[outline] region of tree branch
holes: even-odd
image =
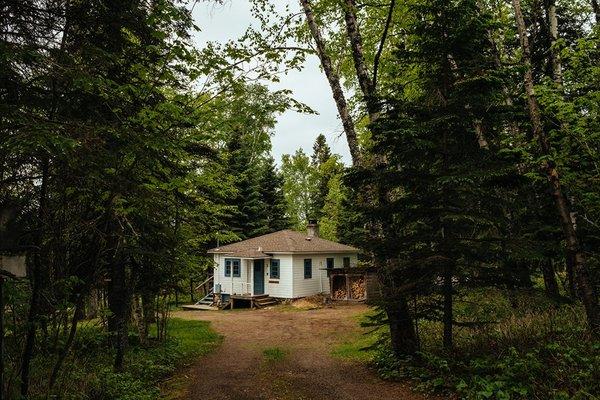
[[[386,39],[387,39],[389,28],[391,24],[393,13],[395,6],[395,0],[391,0],[385,25],[376,55],[375,56],[373,68],[373,76],[372,80],[374,89],[378,88],[377,87],[378,72],[381,54],[382,54]]]

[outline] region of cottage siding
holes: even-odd
[[[349,257],[351,267],[357,266],[357,254],[324,254],[273,254],[271,258],[280,260],[280,279],[274,279],[270,278],[270,259],[265,259],[264,278],[264,293],[270,296],[280,298],[297,298],[309,296],[321,293],[330,293],[330,286],[326,270],[327,264],[327,258],[334,258],[334,268],[342,268],[344,257]],[[253,260],[241,258],[241,277],[225,277],[225,259],[234,257],[214,253],[215,268],[214,273],[214,285],[221,284],[222,292],[228,294],[245,294],[253,291]],[[312,278],[304,279],[304,259],[312,259]]]
[[[240,268],[240,277],[225,276],[225,260],[236,257],[232,257],[216,254],[214,256],[215,265],[214,276],[214,285],[221,284],[221,292],[229,294],[245,294],[252,290],[252,286],[247,283],[253,282],[251,272],[252,264],[251,260],[241,259]],[[233,274],[233,267],[231,273]]]
[[[274,254],[271,258],[280,260],[280,265],[279,269],[280,279],[272,279],[270,276],[270,260],[265,260],[265,293],[272,297],[285,298],[293,298],[293,257],[289,254]]]
[[[326,259],[323,255],[307,254],[295,254],[293,257],[293,298],[305,297],[320,293],[325,291],[329,285],[328,283],[326,271],[320,270],[326,266]],[[304,259],[312,259],[312,278],[305,279],[304,274]]]
[[[342,268],[343,262],[344,257],[350,257],[350,265],[356,266],[357,260],[357,254],[293,254],[293,298],[305,297],[320,293],[329,293],[330,289],[329,280],[326,269],[327,265],[327,258],[334,258],[334,268]],[[304,259],[312,259],[312,278],[308,279],[304,278]]]

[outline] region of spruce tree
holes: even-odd
[[[266,233],[269,225],[262,196],[261,185],[263,181],[263,175],[260,169],[259,161],[253,154],[251,148],[248,144],[246,135],[239,131],[234,131],[227,144],[227,159],[228,173],[232,175],[236,192],[229,200],[229,204],[233,207],[233,211],[229,218],[229,227],[239,238],[244,239]]]
[[[268,157],[265,161],[262,170],[261,184],[260,188],[261,194],[261,200],[263,204],[266,223],[265,229],[265,233],[273,232],[289,228],[290,224],[286,212],[287,207],[283,191],[283,175],[276,169],[273,157]]]
[[[310,219],[320,220],[325,217],[326,213],[324,209],[326,205],[327,198],[330,192],[330,181],[341,174],[343,170],[343,166],[338,155],[332,155],[330,148],[324,135],[320,134],[317,138],[313,146],[313,153],[311,157],[311,165],[314,170],[315,178],[317,187],[311,198],[311,206]],[[331,211],[328,217],[332,218]],[[332,237],[338,236],[334,234]],[[332,210],[330,206],[329,211]]]
[[[316,139],[313,145],[313,153],[311,159],[312,164],[316,166],[324,164],[332,155],[329,145],[327,143],[326,138],[323,134],[319,134]]]
[[[388,260],[398,259],[396,265],[389,265],[386,272],[399,287],[404,287],[405,295],[427,294],[439,299],[440,304],[428,309],[428,317],[443,320],[443,344],[448,349],[452,348],[453,300],[461,282],[471,282],[484,273],[477,270],[493,252],[493,232],[501,216],[502,197],[500,190],[490,190],[512,174],[514,161],[501,159],[497,154],[502,123],[500,81],[489,70],[493,64],[491,49],[486,37],[489,20],[471,0],[451,2],[436,0],[413,6],[414,19],[397,54],[398,69],[415,72],[398,78],[399,97],[389,102],[389,111],[374,127],[375,151],[386,155],[388,168],[368,175],[375,181],[380,193],[388,193],[384,208],[367,210],[375,221],[386,227],[385,234],[377,244],[370,246],[374,254]]]

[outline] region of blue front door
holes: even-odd
[[[253,273],[254,277],[253,279],[254,293],[252,294],[257,295],[264,294],[264,260],[254,260],[254,267]]]

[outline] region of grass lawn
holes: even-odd
[[[127,353],[125,371],[121,373],[112,372],[112,364],[114,355],[105,332],[94,323],[81,324],[72,354],[66,363],[62,378],[58,383],[58,394],[60,399],[106,400],[152,400],[160,398],[175,398],[181,391],[185,382],[174,375],[177,371],[218,347],[222,340],[221,336],[212,330],[208,322],[173,318],[169,322],[167,338],[164,342],[151,341],[148,346],[141,346],[134,335],[130,335],[130,347]],[[36,364],[37,375],[44,376],[54,359],[46,357],[38,357]]]
[[[288,352],[278,347],[270,347],[272,348],[267,348],[263,350],[263,355],[266,362],[274,362],[281,361],[286,357],[287,353]]]
[[[387,337],[388,329],[385,325],[378,327],[370,327],[348,334],[342,338],[342,343],[338,345],[332,350],[331,355],[337,358],[358,362],[369,363],[373,361],[376,354],[377,347],[377,343]],[[353,318],[357,325],[367,323],[374,312],[371,310]]]

